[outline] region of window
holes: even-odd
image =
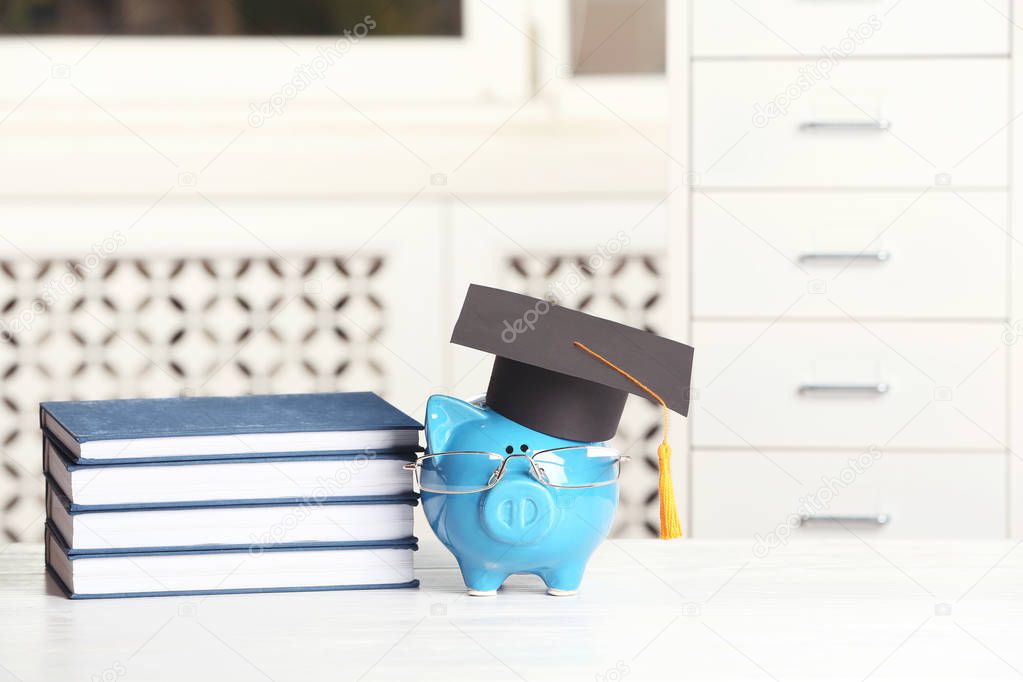
[[[571,44],[573,73],[580,75],[617,74],[664,74],[666,55],[665,0],[571,0]]]
[[[339,35],[370,15],[377,22],[376,35],[395,36],[460,36],[462,32],[461,0],[292,0],[213,0],[206,2],[187,0],[133,0],[129,2],[116,2],[109,0],[7,0],[0,3],[0,33],[82,35],[295,35],[310,36]]]
[[[40,86],[33,98],[52,97],[54,110],[81,102],[82,93],[116,113],[121,103],[165,111],[178,106],[188,109],[192,121],[195,102],[208,102],[205,112],[264,101],[301,74],[314,74],[316,82],[303,90],[302,103],[308,107],[337,107],[339,92],[350,102],[517,102],[530,95],[529,41],[516,27],[529,25],[529,0],[218,0],[0,0],[0,56],[7,67],[0,75],[0,92],[28,94]],[[48,78],[73,85],[62,90],[38,85]]]

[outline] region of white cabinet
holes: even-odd
[[[699,409],[692,426],[694,447],[827,447],[865,449],[872,446],[919,449],[1003,449],[1006,438],[1006,346],[1002,339],[1003,327],[996,323],[961,323],[868,322],[847,320],[830,322],[711,322],[694,324],[693,343],[700,353],[693,384],[700,390]]]
[[[1004,319],[1007,310],[1008,252],[1008,197],[1003,191],[964,191],[958,196],[949,192],[925,190],[905,192],[804,192],[798,191],[698,192],[693,195],[693,314],[699,318],[808,318],[847,319],[847,315],[875,319]]]
[[[1013,428],[1017,326],[1012,324],[1015,239],[1012,235],[1010,152],[1013,116],[1009,2],[875,0],[864,2],[807,2],[803,0],[689,0],[669,7],[671,88],[675,195],[671,198],[672,256],[689,267],[687,296],[675,300],[696,350],[689,450],[691,534],[700,537],[763,537],[786,526],[792,538],[858,535],[863,538],[1000,537],[1010,532]],[[806,511],[803,505],[858,458],[870,459],[869,469],[853,473],[823,507]]]
[[[954,187],[1004,187],[1007,183],[1008,155],[1006,122],[1009,118],[1008,59],[918,59],[846,60],[825,77],[812,78],[813,63],[800,60],[729,60],[694,63],[692,75],[692,161],[701,186],[766,188],[841,187],[928,187],[942,182]]]
[[[761,452],[747,450],[697,451],[693,463],[693,486],[700,492],[694,497],[693,524],[700,536],[748,538],[755,553],[769,550],[774,539],[812,539],[840,534],[848,537],[847,528],[865,540],[905,538],[998,538],[1006,536],[1006,473],[1003,453],[905,452],[878,449],[859,452],[838,452],[825,450]],[[708,491],[728,491],[714,495]]]
[[[836,57],[890,55],[1007,55],[1009,48],[1009,0],[842,0],[833,2],[798,0],[692,0],[692,49],[695,57],[792,57],[800,54]]]

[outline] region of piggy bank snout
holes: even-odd
[[[480,511],[482,524],[488,535],[500,542],[513,545],[531,545],[537,543],[549,534],[555,523],[556,507],[552,495],[543,485],[527,480],[505,480],[487,492],[482,502]]]

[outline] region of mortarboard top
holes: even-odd
[[[574,345],[578,341],[621,367],[661,396],[669,409],[685,416],[688,412],[694,348],[657,335],[520,294],[474,284],[470,285],[451,339],[454,343],[496,355],[485,404],[500,414],[524,426],[559,438],[589,442],[607,441],[615,434],[629,392],[650,399],[635,383]]]

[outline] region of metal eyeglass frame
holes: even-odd
[[[503,478],[509,461],[516,458],[525,458],[529,462],[531,474],[537,481],[546,486],[559,489],[584,489],[601,487],[617,483],[621,475],[621,464],[632,460],[630,456],[620,454],[609,448],[602,448],[615,453],[614,457],[618,463],[615,479],[599,483],[580,485],[558,485],[546,480],[546,474],[533,458],[538,455],[576,449],[602,446],[564,446],[535,452],[531,454],[517,453],[502,455],[498,453],[481,451],[454,451],[428,454],[418,457],[416,461],[403,464],[404,470],[413,472],[420,490],[438,494],[473,494],[488,490],[496,486]],[[502,458],[502,462],[492,474],[487,485],[476,489],[459,491],[439,490],[423,486],[420,473],[423,462],[431,458],[446,455],[464,455],[486,455]]]

